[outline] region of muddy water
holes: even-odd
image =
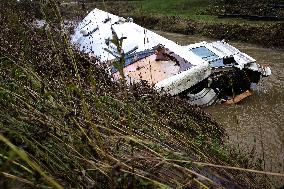
[[[253,95],[237,105],[217,105],[205,108],[205,111],[209,112],[216,120],[224,126],[229,136],[227,143],[230,145],[236,146],[243,151],[250,152],[248,153],[255,152],[255,157],[264,160],[262,165],[266,171],[277,172],[284,173],[284,50],[278,50],[259,47],[255,45],[236,42],[231,42],[229,43],[256,59],[258,63],[269,65],[272,69],[273,75],[267,78],[264,78],[255,91]],[[189,36],[178,34],[159,32],[157,33],[182,45],[203,41],[203,40],[212,41],[212,40],[200,37]],[[284,179],[279,179],[278,177],[277,186],[284,185]]]

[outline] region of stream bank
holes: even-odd
[[[269,47],[284,48],[284,33],[280,31],[284,31],[284,24],[280,23],[264,25],[239,24],[235,23],[234,24],[218,23],[204,23],[176,16],[172,16],[150,15],[146,14],[136,15],[138,14],[131,15],[121,14],[125,17],[129,16],[133,18],[137,24],[141,25],[146,28],[168,32],[172,32],[177,33],[188,35],[199,35],[219,40],[225,39],[226,40],[231,40],[251,43],[260,45],[264,47]]]
[[[207,8],[201,7],[203,6],[208,7],[204,5],[197,7],[197,11],[193,8],[179,11],[173,8],[167,12],[162,8],[157,12],[153,12],[154,10],[146,10],[142,6],[148,6],[138,1],[107,1],[103,3],[102,2],[90,3],[85,4],[83,8],[77,5],[75,6],[64,7],[66,14],[71,12],[74,17],[74,12],[78,13],[81,12],[84,16],[86,11],[88,12],[96,8],[127,18],[128,17],[132,17],[137,24],[149,29],[183,34],[188,35],[197,35],[219,40],[223,39],[243,42],[255,44],[265,47],[284,48],[284,22],[280,21],[248,21],[243,19],[227,18],[219,18],[212,13],[208,13]],[[194,7],[198,5],[190,5]]]
[[[240,149],[242,153],[249,154],[253,161],[260,161],[263,169],[269,172],[275,172],[284,173],[284,133],[283,118],[284,102],[283,98],[284,94],[284,54],[283,50],[278,49],[266,48],[251,44],[238,42],[231,42],[229,43],[256,59],[258,63],[270,66],[273,74],[269,77],[265,78],[261,81],[251,97],[249,97],[240,103],[235,105],[218,105],[207,107],[204,110],[209,113],[217,122],[221,124],[226,131],[229,137],[226,141],[227,145]],[[212,41],[214,40],[203,37],[156,31],[159,34],[182,45],[186,45],[203,41]],[[284,184],[284,180],[279,178],[272,177],[268,177],[273,186],[279,187]]]

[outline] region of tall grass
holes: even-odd
[[[97,67],[98,60],[90,58],[76,51],[70,46],[68,37],[70,33],[63,26],[61,12],[55,1],[15,3],[16,1],[4,0],[1,4],[1,17],[0,50],[0,179],[0,188],[24,187],[29,188],[147,188],[191,187],[206,188],[216,186],[232,187],[237,186],[256,186],[250,178],[251,174],[227,171],[225,166],[242,166],[242,157],[232,152],[223,146],[222,141],[225,136],[224,129],[198,108],[189,106],[185,100],[158,94],[146,85],[135,84],[128,88],[118,83],[113,83],[109,75],[101,67]],[[31,23],[37,17],[46,19],[47,25],[43,28],[37,28]],[[234,179],[237,174],[239,179]]]

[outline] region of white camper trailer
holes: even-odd
[[[129,84],[143,80],[153,85],[156,90],[174,95],[179,95],[188,99],[191,104],[203,106],[210,105],[219,101],[230,103],[238,102],[244,98],[250,95],[250,86],[259,82],[261,77],[265,77],[270,75],[271,71],[269,67],[263,67],[256,63],[256,60],[223,41],[218,41],[210,43],[204,42],[182,46],[134,23],[131,18],[125,19],[103,11],[95,9],[78,25],[72,38],[72,43],[78,46],[80,50],[90,55],[99,58],[101,63],[110,63],[123,58],[123,71],[124,77]],[[114,80],[119,80],[122,74],[114,67],[110,66],[110,72],[113,76]],[[113,41],[115,37],[121,40],[121,47],[118,47]]]

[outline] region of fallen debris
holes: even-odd
[[[78,45],[80,50],[98,58],[104,63],[113,63],[119,59],[123,59],[123,77],[128,84],[145,81],[154,86],[157,91],[168,93],[172,95],[179,95],[188,99],[191,104],[202,106],[207,106],[219,102],[236,103],[248,96],[251,87],[260,81],[261,77],[265,77],[271,75],[271,71],[269,67],[263,67],[256,63],[256,60],[232,46],[224,41],[219,41],[210,43],[204,42],[193,44],[186,46],[182,46],[136,24],[134,24],[131,18],[125,19],[97,9],[95,9],[83,20],[75,30],[75,34],[72,37],[72,43]],[[121,80],[122,74],[113,65],[109,70],[115,81]],[[114,35],[122,43],[120,48],[114,41]]]
[[[229,100],[225,101],[225,105],[226,104],[230,105],[228,104],[234,104],[238,103],[244,99],[252,95],[252,93],[248,90],[240,94]]]

